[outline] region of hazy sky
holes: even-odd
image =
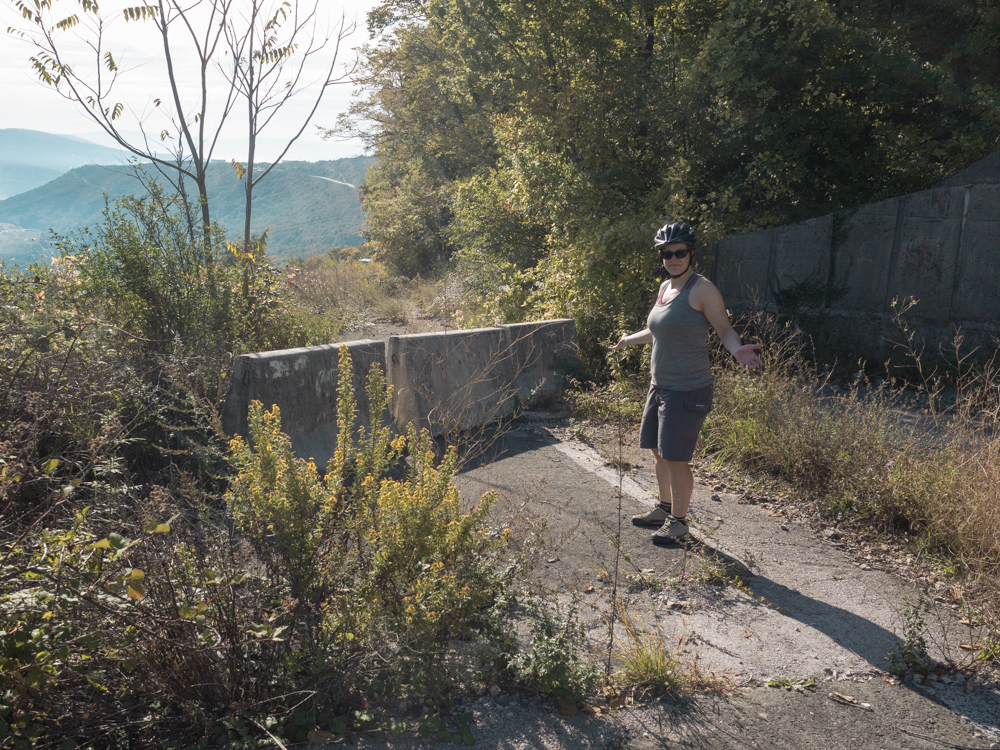
[[[121,9],[139,4],[138,0],[105,0],[100,3],[102,14],[108,20],[104,33],[104,48],[112,51],[121,73],[115,84],[115,101],[123,101],[127,109],[120,120],[122,129],[137,134],[141,129],[157,134],[171,126],[153,100],[170,101],[159,38],[151,23],[123,20]],[[28,60],[34,47],[7,33],[0,40],[0,99],[3,103],[0,128],[19,128],[79,136],[111,145],[98,126],[82,110],[39,82]],[[286,158],[308,160],[330,159],[361,154],[363,149],[358,141],[322,141],[316,133],[316,125],[333,127],[338,114],[348,107],[354,87],[346,82],[328,89],[314,119]],[[337,66],[340,73],[355,56],[354,47],[367,41],[365,15],[378,0],[320,0],[320,29],[334,31],[343,13],[349,22],[357,19],[357,31],[342,44]],[[266,161],[278,154],[278,144],[283,144],[297,131],[314,100],[316,86],[310,86],[287,105],[258,142],[258,158]],[[213,158],[246,160],[246,125],[239,120],[240,111],[233,111]],[[94,69],[94,55],[79,40],[93,37],[92,30],[82,26],[61,33],[61,45],[72,51],[68,59],[78,71]],[[333,41],[313,58],[314,63],[303,77],[303,83],[320,80],[331,60]],[[5,31],[10,27],[29,28],[14,9],[13,0],[0,0],[0,29]],[[190,55],[178,54],[177,68],[183,89],[197,93],[192,74],[197,72]],[[77,0],[56,0],[56,15],[66,17],[78,9]],[[218,102],[224,99],[224,81],[216,71],[211,100]]]

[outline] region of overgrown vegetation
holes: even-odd
[[[942,399],[947,381],[924,371],[922,394],[893,386],[891,378],[877,387],[862,379],[845,390],[833,388],[804,355],[802,338],[758,318],[756,329],[761,337],[763,366],[756,372],[744,372],[721,358],[716,370],[718,399],[703,434],[706,452],[718,459],[792,483],[799,490],[824,501],[831,513],[858,516],[910,533],[923,549],[953,557],[965,571],[989,588],[1000,572],[1000,497],[995,490],[1000,473],[1000,444],[996,439],[1000,408],[1000,377],[992,363],[959,371],[946,409]],[[928,368],[926,358],[912,351],[914,367]]]
[[[407,276],[451,263],[463,281],[467,304],[463,320],[482,324],[554,317],[576,318],[585,362],[602,369],[601,341],[613,331],[639,330],[659,270],[648,249],[656,227],[671,219],[696,223],[703,240],[787,223],[922,189],[995,149],[1000,135],[1000,69],[995,51],[999,16],[993,2],[953,4],[921,0],[900,5],[890,0],[785,0],[763,3],[752,0],[596,0],[556,8],[518,0],[505,0],[471,8],[455,0],[385,0],[368,17],[372,38],[359,80],[364,96],[341,126],[363,137],[377,159],[360,194],[370,217],[365,236],[378,255]]]
[[[393,273],[382,263],[362,263],[354,249],[347,248],[331,253],[309,257],[291,269],[288,279],[295,304],[295,321],[309,332],[315,341],[332,341],[345,334],[353,335],[369,324],[392,324],[401,326],[411,322],[417,313],[433,316],[446,325],[455,311],[446,298],[447,282],[442,280],[406,279]]]
[[[251,408],[252,449],[238,437],[232,445],[235,476],[224,494],[210,494],[204,481],[194,490],[174,474],[172,486],[137,484],[125,448],[144,442],[134,425],[141,412],[157,403],[157,393],[132,372],[95,381],[99,387],[132,386],[132,401],[95,389],[86,368],[87,338],[68,327],[53,345],[22,331],[4,351],[7,376],[16,362],[36,373],[34,399],[4,403],[3,523],[0,670],[6,684],[0,711],[3,745],[18,747],[71,735],[87,746],[163,746],[163,737],[185,746],[223,738],[228,746],[255,746],[262,726],[275,735],[302,741],[310,729],[343,725],[346,708],[390,694],[440,694],[477,665],[449,659],[449,640],[488,629],[493,604],[503,602],[510,569],[502,560],[509,530],[486,525],[489,496],[470,512],[461,513],[452,477],[456,457],[453,449],[438,463],[427,435],[392,438],[380,419],[387,397],[380,371],[372,370],[368,388],[375,420],[352,437],[353,396],[349,377],[342,380],[338,400],[341,440],[322,480],[313,464],[294,457],[277,413]],[[41,301],[40,280],[7,275],[7,300]],[[405,477],[390,476],[405,449],[413,462]],[[76,412],[81,389],[90,389],[91,411]],[[344,347],[339,366],[349,373],[352,364]],[[52,279],[46,291],[58,298]]]
[[[438,454],[425,434],[391,438],[380,422],[387,396],[380,371],[372,371],[368,389],[374,422],[351,436],[354,395],[348,378],[341,381],[338,402],[341,442],[326,472],[293,456],[277,412],[251,411],[252,441],[227,444],[217,417],[234,353],[314,343],[317,332],[294,281],[302,277],[258,262],[251,274],[225,251],[207,254],[174,202],[154,189],[145,198],[120,201],[94,231],[62,241],[64,255],[52,265],[0,272],[0,748],[45,746],[71,738],[82,747],[256,746],[272,737],[303,741],[317,728],[338,732],[381,726],[380,700],[431,695],[438,702],[489,674],[522,679],[511,664],[517,651],[500,626],[521,550],[488,499],[462,510],[452,481],[456,451]],[[377,267],[347,264],[346,301],[361,280],[377,290],[392,283]],[[460,644],[496,638],[501,648],[479,653]]]

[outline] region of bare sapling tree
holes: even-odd
[[[224,29],[232,66],[224,71],[233,90],[246,105],[247,153],[245,167],[234,163],[240,178],[245,180],[245,214],[242,250],[245,259],[244,290],[246,294],[251,269],[258,262],[261,247],[251,243],[251,224],[253,189],[284,157],[312,120],[328,87],[349,80],[354,68],[335,74],[342,41],[354,31],[355,24],[347,24],[343,16],[335,34],[320,35],[316,34],[319,0],[302,10],[300,3],[285,1],[276,6],[266,0],[248,0],[239,10],[231,11]],[[325,52],[329,61],[324,76],[315,86],[311,109],[301,118],[297,132],[289,139],[276,159],[257,175],[256,170],[256,140],[289,100],[300,93],[308,63],[314,57]],[[332,44],[333,49],[327,53],[327,47]]]
[[[29,60],[40,81],[79,107],[100,129],[140,161],[150,162],[183,198],[192,239],[200,228],[205,254],[213,253],[207,170],[228,121],[237,116],[242,101],[246,110],[247,158],[246,167],[233,160],[238,179],[246,179],[245,223],[241,246],[229,244],[245,263],[244,295],[257,259],[250,235],[253,190],[304,132],[330,86],[348,80],[352,70],[335,75],[341,44],[356,28],[342,16],[332,29],[322,29],[318,19],[321,0],[304,3],[288,0],[152,0],[106,12],[93,0],[7,0],[23,18],[21,27],[7,27],[7,33],[33,46]],[[108,47],[108,24],[118,16],[127,23],[152,25],[162,57],[158,81],[144,70],[141,94],[123,91],[125,76],[145,67],[146,59],[134,61]],[[265,171],[255,175],[257,140],[283,107],[308,90],[312,105],[278,156]],[[193,219],[184,181],[191,180],[197,186],[200,221]],[[312,61],[327,54],[319,80],[309,80]],[[138,125],[138,134],[126,128]]]

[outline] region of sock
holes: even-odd
[[[671,513],[671,504],[667,503],[659,502],[658,507],[665,512],[669,514]]]

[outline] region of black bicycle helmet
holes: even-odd
[[[686,224],[682,223],[671,223],[660,228],[656,235],[654,243],[654,248],[658,250],[661,246],[677,243],[684,243],[692,245],[696,243],[696,234],[693,228]]]

